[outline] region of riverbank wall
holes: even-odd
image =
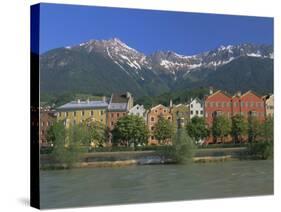
[[[95,152],[83,154],[80,161],[72,166],[79,168],[92,167],[117,167],[133,165],[141,165],[164,164],[169,164],[176,163],[171,158],[163,156],[159,152],[155,151],[125,151],[123,152]],[[197,149],[192,160],[194,162],[221,162],[231,160],[239,160],[247,158],[247,147],[236,147],[234,148],[215,148]],[[51,156],[47,154],[40,154],[40,169],[54,169],[67,168],[67,166],[63,164],[60,164],[53,160]]]

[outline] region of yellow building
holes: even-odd
[[[268,95],[264,97],[265,105],[266,118],[267,117],[273,117],[274,115],[274,95],[272,94],[270,95]]]
[[[106,112],[108,105],[104,98],[102,101],[81,101],[79,100],[70,102],[57,108],[57,119],[60,120],[64,121],[64,125],[67,126],[74,124],[78,124],[84,122],[82,121],[92,119],[90,120],[100,122],[105,125],[106,125]]]

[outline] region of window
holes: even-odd
[[[203,110],[202,111],[201,109],[200,114],[203,115]]]
[[[190,114],[193,115],[193,111],[190,111]]]
[[[113,112],[111,115],[112,119],[114,116]]]
[[[91,111],[91,116],[95,115],[94,114],[94,111]]]
[[[117,117],[119,117],[119,113],[117,113]]]
[[[193,104],[191,104],[190,107],[193,108]]]
[[[223,104],[223,107],[226,107],[227,105],[227,103],[225,101]]]
[[[235,107],[238,107],[238,102],[235,102]]]
[[[151,117],[151,121],[153,122],[154,121],[154,117]]]
[[[66,118],[68,116],[68,112],[66,112],[65,115]]]
[[[82,111],[82,116],[86,115],[85,114],[85,111]]]
[[[103,109],[102,111],[101,109],[100,114],[103,115],[104,113]]]
[[[76,110],[74,113],[74,116],[76,116]]]
[[[221,107],[222,105],[222,103],[220,102],[218,102],[218,107]]]
[[[166,113],[166,110],[164,108],[164,113]]]
[[[157,110],[155,110],[155,113],[157,113]]]
[[[168,120],[171,120],[171,117],[169,115]]]
[[[196,115],[200,114],[199,113],[197,109],[196,111]]]
[[[115,125],[113,124],[115,123],[111,122],[111,126]]]
[[[244,102],[239,103],[241,104],[241,107],[244,107]]]
[[[255,107],[255,102],[252,102],[252,107]]]
[[[154,136],[151,136],[151,139],[154,140]]]
[[[153,125],[151,128],[152,132],[154,129]]]

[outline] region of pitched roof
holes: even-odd
[[[128,92],[126,93],[114,93],[112,94],[110,102],[113,103],[127,103],[129,98],[130,96],[131,98],[131,94]]]
[[[217,90],[217,91],[212,94],[211,94],[207,96],[206,95],[206,99],[207,99],[219,93],[221,93],[226,96],[230,98],[232,98],[232,96],[226,92],[221,90]]]
[[[255,92],[251,90],[248,90],[248,91],[242,94],[241,97],[241,98],[250,93],[251,93],[260,98],[263,98]]]
[[[195,97],[195,98],[190,100],[189,104],[195,100],[198,100],[196,101],[202,104],[202,100],[197,97]]]
[[[112,112],[116,111],[125,112],[127,111],[127,103],[110,103],[108,106],[108,111]]]
[[[57,108],[58,111],[68,110],[72,110],[89,109],[95,109],[106,108],[108,107],[108,103],[103,101],[79,101],[81,102],[76,101],[72,101],[70,102],[65,104]]]
[[[155,106],[149,109],[152,110],[153,110],[161,106],[168,109],[169,108],[161,104],[159,104]]]

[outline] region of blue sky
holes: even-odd
[[[40,11],[40,54],[51,49],[71,45],[78,44],[91,39],[108,39],[116,37],[135,49],[146,54],[150,54],[158,50],[171,50],[180,54],[189,55],[195,54],[215,48],[221,45],[237,44],[244,43],[269,44],[273,44],[273,19],[260,17],[238,16],[220,15],[196,13],[175,12],[113,8],[51,4],[41,4]]]

